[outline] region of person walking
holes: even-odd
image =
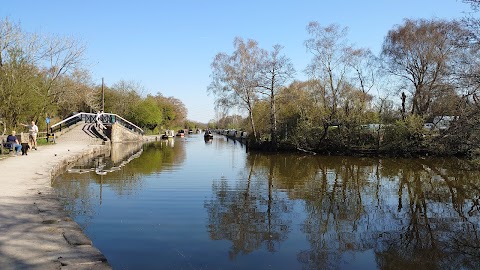
[[[35,121],[33,121],[32,120],[31,125],[21,124],[24,126],[28,127],[29,129],[29,143],[33,149],[37,150],[37,141],[38,127],[35,123]]]

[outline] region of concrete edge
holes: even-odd
[[[90,145],[84,150],[79,153],[68,156],[56,163],[50,166],[43,175],[49,180],[50,186],[43,191],[38,191],[34,203],[38,211],[42,218],[44,225],[56,229],[61,232],[68,246],[67,250],[54,254],[49,254],[51,260],[59,264],[61,269],[85,269],[86,265],[90,269],[112,269],[106,258],[93,244],[91,240],[86,236],[80,226],[74,220],[69,217],[52,186],[56,177],[63,173],[79,159],[89,156],[93,157],[101,154],[110,151],[110,143],[103,145]]]
[[[60,231],[68,246],[67,250],[55,253],[51,253],[48,255],[51,261],[56,263],[62,269],[112,269],[105,256],[95,247],[90,239],[86,236],[81,228],[68,214],[65,210],[58,196],[52,186],[56,178],[70,167],[74,165],[79,159],[87,157],[94,157],[99,155],[108,153],[111,149],[111,142],[103,145],[90,145],[85,149],[78,153],[67,156],[54,164],[37,173],[37,174],[42,175],[45,181],[49,181],[50,185],[42,190],[38,190],[34,199],[34,203],[43,221],[43,225],[56,230]],[[143,136],[142,143],[146,143],[161,140],[160,136]]]

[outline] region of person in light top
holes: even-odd
[[[21,124],[24,126],[28,127],[29,129],[29,143],[31,147],[32,148],[36,150],[37,150],[37,141],[38,127],[35,123],[35,121],[33,121],[32,120],[31,125]]]

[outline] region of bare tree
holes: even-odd
[[[480,0],[464,0],[462,1],[471,5],[471,6],[474,10],[478,10],[480,7]]]
[[[346,86],[350,67],[351,52],[352,48],[347,43],[346,34],[347,36],[347,28],[341,28],[334,24],[324,27],[317,22],[310,22],[306,30],[310,34],[311,38],[305,41],[305,45],[308,51],[314,55],[310,65],[307,67],[306,72],[311,78],[312,82],[316,82],[313,86],[312,93],[313,91],[314,102],[318,104],[318,107],[321,112],[320,116],[323,127],[323,134],[320,139],[321,142],[327,135],[329,127],[337,123],[339,119],[338,110],[341,103],[341,98]]]
[[[277,95],[281,88],[284,87],[287,82],[291,80],[295,72],[293,65],[290,60],[284,55],[280,55],[281,50],[283,47],[279,45],[274,45],[272,50],[262,62],[262,67],[260,71],[260,79],[259,84],[260,92],[268,96],[270,103],[270,132],[272,145],[276,148],[277,146],[277,120],[276,103]]]
[[[120,80],[120,81],[114,83],[110,88],[115,91],[118,96],[118,100],[112,100],[109,102],[113,102],[116,104],[109,104],[108,107],[112,109],[116,113],[120,115],[127,115],[133,106],[137,104],[141,101],[141,96],[144,90],[144,88],[139,82],[133,81]]]
[[[212,71],[211,77],[212,81],[207,90],[216,96],[216,107],[237,107],[246,109],[249,114],[250,124],[255,140],[258,140],[253,113],[253,108],[254,104],[257,99],[257,89],[259,78],[259,72],[261,68],[261,59],[267,53],[258,47],[258,43],[252,39],[246,42],[242,38],[236,37],[234,42],[235,51],[230,55],[224,53],[220,53],[216,55],[211,65]]]
[[[378,69],[378,60],[369,49],[362,49],[364,48],[357,49],[349,47],[347,53],[349,56],[349,65],[353,71],[353,75],[352,82],[356,82],[356,87],[364,94],[361,101],[363,106],[365,105],[365,99],[376,83],[376,73]]]
[[[452,76],[453,60],[457,57],[459,52],[458,47],[460,42],[464,41],[467,33],[458,22],[451,22],[440,20],[411,20],[407,19],[403,25],[396,26],[394,29],[390,30],[383,45],[383,55],[386,62],[388,71],[392,74],[410,83],[413,88],[411,113],[423,116],[428,114],[437,96],[442,96],[441,91],[450,91],[453,78]]]
[[[463,0],[464,3],[469,3],[472,9],[472,12],[466,13],[466,15],[464,19],[463,18],[463,22],[470,31],[470,37],[476,44],[480,43],[480,20],[476,14],[480,9],[480,0]]]
[[[472,53],[463,59],[459,59],[460,61],[459,66],[462,66],[460,78],[461,87],[465,90],[464,95],[468,101],[474,101],[472,102],[480,106],[480,61],[478,55],[480,48],[480,20],[476,14],[480,9],[480,0],[463,0],[463,2],[470,4],[472,8],[472,13],[467,13],[462,22],[464,26],[469,32],[470,45],[469,48]]]
[[[180,100],[174,97],[169,97],[166,99],[171,105],[172,103],[175,114],[175,121],[177,124],[178,125],[182,124],[186,119],[187,118],[188,110],[184,103]]]
[[[58,79],[63,76],[69,74],[79,68],[82,62],[86,48],[80,41],[69,38],[54,36],[47,36],[38,41],[41,42],[41,48],[38,57],[38,65],[44,67],[44,71],[46,82],[44,88],[40,90],[47,98],[43,107],[42,113],[47,113],[50,101],[57,102],[59,97],[68,89],[61,84],[61,80]]]
[[[70,76],[62,78],[60,83],[65,89],[63,93],[58,98],[58,105],[59,107],[58,112],[60,117],[66,117],[74,111],[80,112],[81,111],[92,112],[101,110],[101,101],[99,93],[94,85],[89,71],[82,69],[77,69],[72,72]]]
[[[3,67],[5,61],[8,61],[8,51],[20,43],[22,33],[18,24],[15,24],[9,21],[7,17],[6,19],[0,20],[0,67]]]

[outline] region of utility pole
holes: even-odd
[[[105,100],[104,85],[104,79],[102,76],[102,89],[101,87],[102,91],[102,112],[106,111],[105,110],[104,106],[105,104]]]

